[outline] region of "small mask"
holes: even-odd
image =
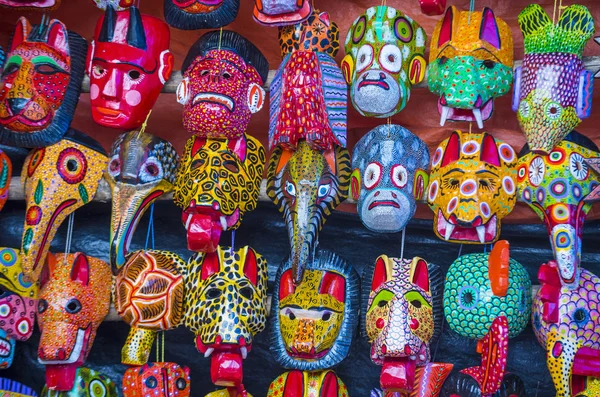
[[[25,186],[26,212],[21,251],[23,270],[28,279],[37,283],[47,253],[58,228],[67,217],[78,208],[90,202],[95,195],[107,162],[106,154],[100,144],[82,133],[71,129],[59,143],[48,147],[34,150],[29,154],[24,163],[21,178]]]
[[[124,10],[134,5],[134,0],[91,0],[97,7],[103,10],[107,10],[107,8],[111,7],[115,10],[120,11]]]
[[[84,59],[87,46],[86,40],[72,31],[68,31],[63,23],[55,19],[48,21],[45,17],[40,25],[31,26],[26,17],[21,17],[17,23],[10,48],[7,53],[0,82],[0,143],[12,146],[33,147],[41,147],[51,145],[59,141],[67,131],[72,120],[79,97],[84,71]]]
[[[580,269],[580,276],[576,285],[572,287],[562,285],[559,267],[554,260],[539,267],[538,278],[541,285],[534,297],[532,323],[535,334],[539,342],[547,351],[547,364],[554,385],[558,395],[573,396],[594,396],[594,394],[581,394],[575,389],[580,382],[573,382],[578,377],[580,381],[583,375],[589,375],[589,367],[597,365],[600,354],[600,314],[597,303],[597,297],[600,290],[600,277],[584,269]]]
[[[296,285],[292,267],[292,263],[289,259],[280,266],[276,277],[271,309],[270,346],[271,352],[277,362],[285,368],[306,371],[322,370],[337,365],[347,356],[354,336],[358,320],[360,280],[352,266],[332,252],[320,251],[314,261],[308,262],[300,284]]]
[[[120,270],[115,281],[114,303],[117,313],[122,320],[130,325],[131,329],[122,350],[121,359],[123,364],[139,366],[148,362],[148,358],[157,332],[175,328],[181,324],[183,312],[184,284],[181,272],[186,267],[186,262],[176,254],[168,251],[146,250],[139,250],[131,253],[127,258],[127,262]]]
[[[0,211],[3,208],[8,198],[10,183],[12,176],[12,163],[8,155],[4,151],[0,150]],[[1,58],[0,60],[0,66],[1,64]]]
[[[32,389],[18,382],[5,378],[0,378],[0,394],[5,397],[38,397],[37,393]]]
[[[246,131],[252,115],[261,109],[265,100],[265,93],[262,86],[266,81],[269,68],[267,60],[257,47],[238,33],[231,31],[213,31],[202,36],[190,49],[182,66],[183,79],[177,89],[177,101],[184,105],[183,118],[183,125],[188,132],[202,137],[215,138],[221,137],[232,139],[241,137]]]
[[[515,185],[517,156],[510,145],[503,143],[487,133],[472,134],[468,132],[454,131],[451,136],[440,144],[433,155],[427,201],[434,214],[434,232],[440,238],[450,242],[470,244],[486,244],[495,242],[500,237],[501,219],[511,212],[516,202],[516,190]]]
[[[287,26],[296,24],[302,22],[311,15],[312,8],[309,0],[255,0],[255,5],[253,13],[254,20],[261,25],[270,26]]]
[[[338,377],[334,371],[329,370],[320,372],[302,371],[293,371],[287,372],[277,377],[271,384],[266,397],[301,397],[308,396],[331,397],[349,397],[348,391],[342,380]]]
[[[600,157],[600,151],[594,143],[583,135],[573,131],[547,155],[532,153],[527,146],[521,151],[517,171],[517,179],[520,199],[529,205],[540,218],[545,222],[563,285],[575,288],[578,284],[578,270],[580,262],[583,227],[586,215],[593,205],[584,201],[586,197],[600,185],[600,174],[593,172],[587,164],[586,159]]]
[[[188,30],[220,28],[229,24],[236,18],[238,12],[240,0],[164,0],[164,14],[166,22],[171,26],[178,29]]]
[[[427,15],[431,16],[436,15],[441,15],[446,8],[446,0],[419,0],[420,7],[422,12]]]
[[[131,7],[127,10],[117,12],[110,6],[97,23],[93,40],[88,52],[86,64],[90,82],[90,96],[93,121],[104,126],[122,129],[134,129],[142,125],[154,105],[163,86],[170,76],[173,68],[173,56],[169,50],[170,36],[168,25],[159,19],[148,15],[142,15],[136,7]]]
[[[331,151],[324,153],[311,149],[305,141],[301,141],[298,145],[298,149],[293,154],[277,146],[273,152],[269,162],[267,182],[267,194],[283,214],[287,227],[291,250],[291,259],[294,283],[299,284],[302,280],[305,264],[309,262],[313,255],[318,235],[327,218],[333,211],[347,196],[351,168],[349,154],[346,148],[336,147]]]
[[[564,9],[555,26],[540,5],[530,4],[519,14],[518,19],[524,39],[524,57],[522,65],[516,69],[512,109],[517,112],[517,117],[521,128],[526,136],[529,147],[533,152],[548,153],[585,118],[589,117],[591,112],[593,88],[593,73],[585,70],[581,56],[586,43],[594,34],[594,18],[585,6],[572,5]]]
[[[105,397],[119,397],[115,383],[108,377],[92,369],[82,367],[78,369],[73,389],[66,391],[48,390],[48,386],[45,385],[40,396],[49,397]]]
[[[430,342],[440,334],[442,320],[442,277],[440,269],[421,258],[404,259],[390,258],[384,255],[378,257],[372,271],[368,273],[367,287],[370,283],[370,290],[366,307],[365,326],[367,337],[371,346],[371,359],[375,364],[383,366],[380,381],[383,390],[412,391],[415,385],[415,371],[417,366],[422,367],[431,361]]]
[[[278,144],[289,150],[295,150],[299,140],[304,139],[316,150],[330,150],[336,145],[346,146],[347,114],[347,99],[346,84],[341,71],[334,58],[339,48],[339,27],[329,20],[329,13],[316,11],[305,21],[296,25],[279,28],[279,39],[283,60],[270,86],[271,109],[269,136],[269,145],[271,150]]]
[[[195,335],[195,341],[198,351],[211,359],[211,379],[214,384],[221,386],[238,387],[242,386],[242,361],[251,349],[254,336],[265,328],[267,311],[266,303],[267,295],[267,261],[253,249],[247,246],[236,250],[219,246],[216,252],[196,254],[190,258],[184,275],[186,292],[184,323]]]
[[[35,322],[35,314],[37,310],[37,299],[38,289],[36,284],[25,281],[18,250],[10,248],[0,248],[0,288],[2,292],[0,296],[0,369],[9,367],[14,356],[15,340],[26,341],[32,335]]]
[[[80,253],[49,255],[46,262],[45,273],[42,277],[37,319],[41,334],[38,352],[38,361],[46,366],[46,383],[49,390],[68,391],[73,389],[78,369],[85,361],[94,341],[97,329],[108,313],[111,299],[112,277],[110,266],[105,262]]]
[[[174,203],[183,208],[182,221],[186,229],[189,249],[198,252],[214,252],[217,248],[221,233],[225,230],[234,230],[238,228],[245,213],[253,210],[257,204],[265,161],[265,150],[256,138],[246,135],[237,140],[211,139],[192,137],[187,141],[176,179],[174,191]]]
[[[158,397],[190,397],[190,371],[188,367],[169,362],[159,362],[157,363],[147,363],[140,367],[132,367],[127,369],[123,377],[123,397],[153,396]]]
[[[371,231],[393,233],[402,230],[415,213],[418,200],[424,199],[429,177],[429,149],[423,141],[406,129],[397,125],[381,125],[372,130],[360,139],[354,148],[352,161],[353,171],[350,184],[352,197],[357,203],[357,210],[363,224]]]
[[[0,7],[3,7],[21,11],[40,11],[44,12],[48,11],[52,11],[56,9],[60,6],[61,0],[0,0]]]
[[[119,269],[124,264],[131,240],[139,222],[146,210],[156,199],[172,190],[179,161],[179,157],[174,147],[167,141],[147,133],[134,130],[120,135],[112,145],[108,166],[105,172],[105,178],[110,186],[112,193],[112,204],[110,246],[110,261],[114,271]]]
[[[346,55],[342,62],[342,70],[347,83],[350,87],[350,93],[354,107],[362,116],[382,118],[389,117],[401,111],[409,100],[411,86],[421,82],[425,75],[426,63],[423,56],[425,48],[426,34],[424,29],[414,20],[400,11],[388,6],[378,6],[367,9],[364,14],[358,17],[350,28],[345,43]]]
[[[440,126],[444,126],[446,120],[476,122],[479,128],[483,128],[483,121],[490,118],[494,108],[494,99],[507,93],[511,86],[513,75],[513,42],[510,27],[503,20],[495,17],[493,11],[486,7],[480,12],[462,12],[453,6],[448,8],[444,17],[436,26],[431,43],[429,62],[428,82],[429,88],[433,93],[439,95],[438,108],[441,114]]]

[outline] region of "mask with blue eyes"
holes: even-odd
[[[110,259],[113,269],[117,270],[124,265],[130,242],[139,221],[148,207],[160,196],[172,190],[179,161],[179,157],[174,147],[167,141],[152,135],[139,131],[133,130],[120,135],[113,144],[110,155],[110,160],[105,173],[106,179],[112,190],[112,204],[110,246]]]

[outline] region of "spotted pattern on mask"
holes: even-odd
[[[338,53],[340,45],[339,40],[339,28],[337,24],[329,20],[329,14],[325,12],[322,13],[315,9],[312,14],[307,19],[300,23],[293,25],[284,26],[279,28],[279,42],[281,50],[281,55],[284,56],[294,51],[310,51],[326,53],[333,57]]]
[[[315,396],[338,397],[348,397],[349,393],[343,381],[330,369],[325,371],[304,371],[306,372],[296,371],[286,372],[276,378],[270,385],[267,393],[267,397],[311,397]]]
[[[115,383],[105,375],[97,371],[87,368],[78,368],[75,383],[73,387],[70,391],[63,392],[54,390],[48,390],[47,386],[45,385],[40,396],[51,397],[64,397],[74,395],[80,397],[119,397]]]
[[[123,397],[145,397],[149,396],[158,397],[189,397],[191,386],[190,371],[188,367],[179,365],[171,362],[158,362],[154,363],[147,363],[140,367],[134,367],[126,369],[123,379]]]

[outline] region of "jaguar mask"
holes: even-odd
[[[429,177],[429,149],[423,141],[406,129],[398,125],[381,125],[372,130],[360,139],[354,147],[352,162],[353,169],[350,184],[352,198],[357,202],[357,211],[363,224],[372,231],[393,233],[402,230],[413,216],[417,207],[417,201],[424,199]]]
[[[42,390],[41,396],[46,397],[100,397],[119,397],[115,383],[109,378],[103,374],[88,368],[81,367],[77,370],[76,379],[73,388],[68,391],[49,390],[46,384]]]
[[[122,320],[131,326],[127,339],[121,351],[121,362],[128,365],[139,366],[147,363],[157,332],[175,328],[180,325],[183,317],[184,283],[182,273],[186,263],[181,257],[174,253],[166,251],[150,250],[141,250],[130,253],[127,258],[126,264],[120,269],[115,281],[114,301],[117,313]]]
[[[104,176],[111,188],[112,194],[112,203],[110,245],[110,261],[114,272],[122,267],[129,248],[130,243],[139,221],[149,206],[158,198],[173,189],[179,157],[174,147],[167,141],[152,135],[139,131],[133,130],[120,135],[113,144],[109,155],[110,159]]]
[[[164,16],[167,23],[174,28],[186,30],[209,29],[222,27],[229,24],[236,18],[239,8],[240,0],[164,0]]]
[[[190,371],[188,367],[169,362],[160,362],[158,363],[147,363],[140,367],[132,367],[127,369],[123,377],[123,397],[129,397],[151,396],[160,397],[190,397]]]
[[[440,238],[450,242],[470,244],[486,244],[495,242],[499,238],[502,219],[511,212],[516,202],[516,171],[517,157],[511,146],[500,141],[487,133],[474,133],[455,131],[437,147],[432,159],[427,201],[434,214],[434,232]]]
[[[109,6],[96,25],[94,36],[87,55],[87,72],[90,78],[90,100],[93,120],[103,126],[129,130],[140,127],[154,105],[163,86],[170,76],[173,68],[173,56],[169,50],[170,34],[168,25],[160,19],[147,15],[142,15],[136,7],[132,6],[128,10],[116,11]]]
[[[265,94],[262,85],[266,82],[269,68],[267,60],[257,47],[238,33],[225,30],[206,33],[190,48],[182,66],[183,79],[177,89],[177,101],[184,105],[183,118],[183,125],[188,132],[202,137],[217,138],[221,137],[232,139],[241,137],[246,131],[252,115],[261,109],[265,100]]]
[[[429,363],[431,358],[430,347],[433,338],[439,336],[442,320],[442,275],[439,268],[418,257],[407,259],[390,258],[384,255],[377,258],[375,265],[366,274],[366,283],[371,289],[363,288],[366,315],[364,324],[368,340],[371,345],[371,359],[375,364],[383,366],[380,379],[380,385],[386,391],[412,391],[415,385],[415,369]]]
[[[107,263],[80,253],[48,255],[41,284],[37,319],[41,334],[38,352],[38,361],[46,366],[46,383],[49,390],[68,391],[73,389],[78,369],[85,361],[94,341],[97,329],[108,313],[111,301],[112,275],[110,267]]]
[[[37,299],[38,289],[36,284],[25,281],[18,250],[10,248],[0,248],[0,369],[7,368],[11,365],[14,355],[16,341],[27,341],[33,333],[37,308]]]
[[[364,14],[358,17],[350,28],[345,43],[346,55],[342,62],[342,70],[347,83],[350,87],[350,95],[355,108],[362,116],[384,118],[389,117],[401,111],[409,101],[411,86],[424,80],[426,65],[424,57],[426,34],[424,29],[414,20],[400,11],[388,6],[378,6],[367,9]]]
[[[287,26],[296,24],[301,22],[308,18],[312,11],[310,0],[255,0],[255,4],[253,12],[253,17],[255,21],[262,25],[269,26]]]
[[[195,340],[198,351],[211,359],[211,379],[214,384],[230,388],[234,394],[244,391],[242,383],[242,362],[252,348],[253,336],[265,329],[267,310],[267,261],[253,249],[247,246],[234,251],[232,248],[219,246],[216,252],[195,254],[189,261],[184,276],[186,293],[184,323],[195,335]]]
[[[306,141],[301,141],[298,145],[298,149],[292,153],[278,146],[271,154],[268,171],[267,188],[267,194],[283,214],[287,227],[291,250],[291,259],[294,283],[299,284],[302,279],[305,266],[312,259],[319,233],[327,218],[333,211],[347,196],[351,167],[349,153],[345,148],[336,147],[331,151],[324,153],[311,149]]]
[[[277,274],[271,307],[270,344],[271,352],[277,362],[286,369],[295,369],[303,371],[316,371],[330,368],[341,362],[348,354],[358,323],[360,284],[358,275],[351,265],[334,253],[327,251],[320,251],[314,261],[308,262],[300,284],[296,285],[291,261],[289,259],[280,266]]]
[[[316,150],[330,150],[335,145],[346,146],[347,114],[347,87],[341,71],[334,58],[339,48],[339,29],[336,23],[330,21],[328,13],[315,11],[306,21],[279,29],[279,39],[283,60],[270,86],[270,110],[269,145],[270,149],[280,144],[287,149],[294,150],[299,140],[304,139]]]
[[[532,151],[547,154],[585,118],[590,117],[593,91],[593,73],[585,70],[581,56],[586,43],[594,33],[594,18],[585,6],[573,5],[566,7],[555,25],[542,8],[536,4],[530,4],[519,14],[518,19],[524,39],[524,57],[522,66],[516,69],[512,109],[517,112],[517,117],[521,128],[526,136],[528,145]]]
[[[48,21],[45,16],[41,23],[32,27],[26,17],[21,17],[17,22],[10,47],[6,55],[0,82],[0,144],[27,147],[41,147],[54,144],[62,138],[71,123],[79,97],[84,71],[84,61],[88,43],[81,36],[67,29],[63,23],[55,19]]]
[[[95,195],[107,162],[106,154],[100,144],[78,131],[70,129],[60,142],[48,147],[33,150],[25,160],[21,176],[25,188],[26,212],[21,250],[23,271],[30,281],[37,282],[51,243],[59,227],[66,218],[78,208],[90,202]]]
[[[187,231],[188,249],[198,252],[214,252],[217,248],[222,231],[237,229],[245,213],[253,210],[257,204],[265,161],[265,151],[259,141],[248,135],[236,140],[216,139],[193,137],[187,141],[176,179],[174,190],[174,203],[183,208],[182,221]]]
[[[593,205],[585,202],[586,196],[600,185],[600,174],[593,172],[586,162],[587,159],[600,157],[600,151],[594,143],[583,135],[573,131],[547,155],[532,153],[527,146],[520,153],[517,178],[519,194],[519,199],[527,203],[544,222],[546,226],[563,285],[573,288],[577,287],[580,261],[583,227],[586,215]]]
[[[483,128],[483,121],[491,117],[494,107],[494,99],[507,93],[511,86],[513,75],[513,42],[510,27],[501,19],[495,17],[493,11],[486,7],[480,12],[459,11],[454,5],[447,9],[443,19],[438,22],[434,31],[430,49],[428,79],[429,89],[439,96],[438,109],[441,115],[440,125],[444,127],[446,120],[476,122],[479,128]]]
[[[330,370],[320,371],[301,371],[294,370],[285,373],[277,377],[271,384],[266,397],[308,397],[312,396],[327,397],[350,397],[347,388],[341,379],[337,376],[335,372]]]

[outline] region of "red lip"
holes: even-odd
[[[400,208],[398,203],[394,201],[390,200],[380,200],[378,201],[374,201],[369,205],[368,209],[370,210],[376,207],[381,206],[391,206],[396,208]]]
[[[314,347],[312,349],[310,353],[298,352],[296,348],[291,347],[290,350],[287,350],[290,356],[297,358],[306,359],[319,359],[323,357],[329,353],[330,349],[326,349],[320,352],[316,353]]]

